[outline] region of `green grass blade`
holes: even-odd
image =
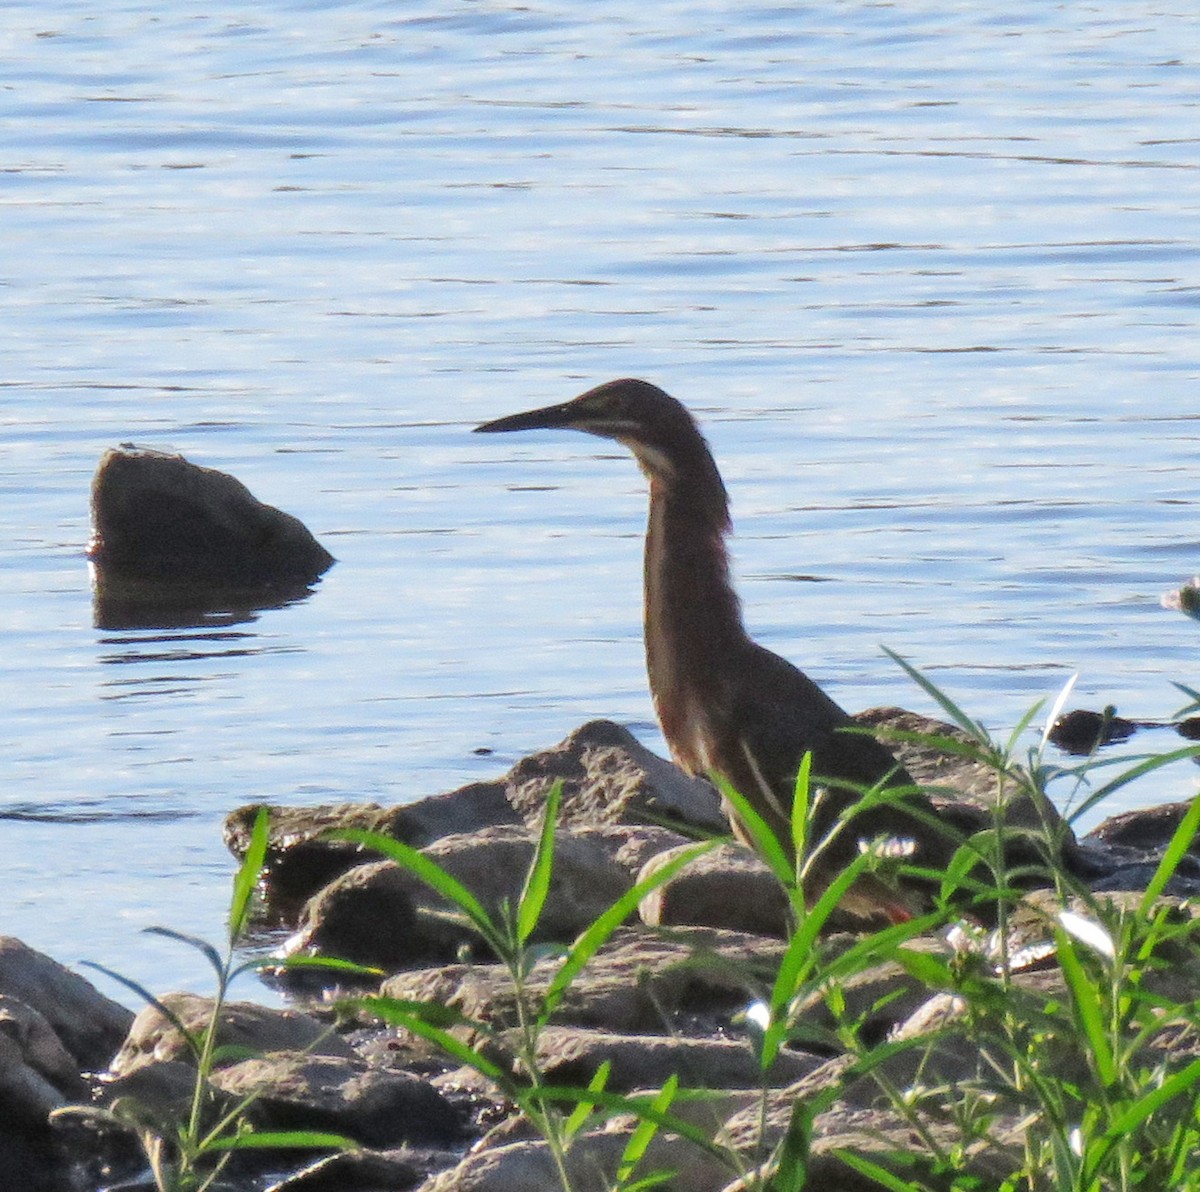
[[[791,812],[791,828],[793,853],[796,858],[805,857],[807,850],[809,816],[811,797],[811,778],[812,752],[807,750],[801,761],[795,782],[793,802]]]
[[[618,1166],[617,1175],[619,1184],[624,1184],[630,1179],[660,1127],[656,1121],[643,1117],[631,1134]],[[678,1074],[672,1074],[652,1100],[651,1107],[657,1114],[665,1114],[673,1101],[679,1082]]]
[[[877,1184],[888,1192],[926,1192],[925,1186],[901,1177],[862,1155],[851,1151],[839,1148],[833,1152],[839,1159],[854,1171]]]
[[[159,936],[186,944],[203,954],[208,962],[219,976],[224,972],[224,961],[214,947],[207,941],[199,937],[177,931],[169,928],[158,926],[151,926],[143,929],[143,933]]]
[[[275,956],[252,958],[233,970],[234,974],[254,970],[284,970],[317,969],[350,976],[360,976],[376,980],[387,976],[387,970],[331,956],[299,954],[282,957]]]
[[[1143,920],[1148,918],[1154,905],[1190,847],[1200,827],[1200,797],[1193,800],[1172,836],[1152,878],[1148,884],[1139,906],[1139,915]]]
[[[1056,926],[1055,935],[1057,958],[1071,993],[1077,1017],[1089,1046],[1091,1055],[1099,1080],[1104,1088],[1110,1088],[1116,1079],[1117,1071],[1112,1049],[1105,1031],[1103,1008],[1098,991],[1081,964],[1073,941],[1065,930]]]
[[[886,647],[882,647],[884,653],[894,662],[903,669],[910,679],[929,695],[958,726],[971,737],[987,748],[991,748],[992,744],[986,731],[929,679],[899,655]]]
[[[582,933],[571,947],[562,965],[551,981],[543,1000],[543,1009],[538,1019],[539,1025],[544,1025],[575,978],[606,940],[635,912],[642,899],[699,857],[712,850],[720,841],[713,840],[695,845],[678,854],[648,877],[634,886],[619,898]]]
[[[205,1151],[229,1151],[263,1149],[308,1149],[353,1150],[361,1149],[361,1144],[353,1139],[339,1134],[314,1131],[297,1130],[293,1131],[260,1131],[221,1136],[206,1143]]]
[[[591,1102],[581,1099],[562,1125],[563,1138],[568,1141],[573,1138],[586,1123],[592,1112],[593,1106]],[[605,1088],[611,1072],[612,1062],[606,1059],[598,1067],[587,1087],[589,1093],[602,1092]]]
[[[1153,1114],[1177,1096],[1194,1088],[1200,1081],[1200,1059],[1197,1058],[1126,1108],[1124,1112],[1114,1119],[1105,1133],[1105,1138],[1114,1141],[1121,1139],[1134,1130]]]
[[[485,1035],[492,1033],[486,1024],[467,1018],[451,1008],[438,1004],[377,997],[346,1000],[341,1006],[366,1012],[391,1025],[399,1026],[434,1044],[454,1059],[496,1082],[506,1089],[512,1084],[507,1072],[444,1028],[446,1024],[469,1026],[472,1030]]]
[[[1067,815],[1068,822],[1073,825],[1094,807],[1108,799],[1117,791],[1132,782],[1167,765],[1183,760],[1191,760],[1200,757],[1200,743],[1180,748],[1167,753],[1146,757],[1096,789]]]
[[[162,1001],[139,983],[116,972],[100,963],[89,961],[81,961],[82,965],[100,972],[132,992],[138,997],[159,1012],[184,1039],[195,1060],[200,1059],[202,1049],[199,1037],[189,1030],[177,1014]]]
[[[808,1165],[811,1149],[814,1119],[821,1106],[805,1098],[796,1098],[793,1104],[786,1133],[780,1147],[775,1171],[768,1186],[772,1192],[803,1192],[807,1185]],[[829,1095],[833,1090],[825,1090]]]
[[[763,818],[743,795],[734,789],[724,776],[714,772],[710,776],[751,839],[753,849],[766,864],[779,881],[787,887],[795,886],[795,867],[784,849],[782,844]]]
[[[608,1117],[630,1114],[641,1120],[651,1121],[659,1128],[684,1139],[725,1164],[736,1172],[737,1158],[725,1147],[713,1139],[712,1132],[694,1124],[683,1118],[655,1106],[656,1095],[621,1094],[560,1086],[542,1085],[526,1090],[526,1098],[533,1102],[586,1102],[598,1109],[602,1109]]]
[[[249,844],[234,879],[228,924],[228,934],[231,945],[241,939],[248,921],[253,897],[258,885],[265,861],[269,839],[269,809],[265,806],[260,806],[256,815]]]
[[[378,852],[399,864],[459,908],[499,956],[506,953],[504,934],[472,892],[440,866],[410,845],[383,834],[357,829],[342,829],[328,834],[327,839],[344,840]]]
[[[562,794],[562,784],[560,779],[554,783],[548,795],[541,833],[519,901],[517,916],[517,939],[520,944],[524,945],[535,929],[540,919],[550,887],[553,869],[555,833]]]

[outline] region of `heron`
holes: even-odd
[[[649,508],[644,550],[644,643],[649,686],[659,724],[674,761],[690,775],[720,776],[752,806],[786,851],[792,847],[791,815],[798,771],[805,755],[810,753],[814,792],[807,840],[823,843],[805,877],[805,896],[811,901],[869,840],[898,842],[913,866],[942,869],[954,850],[948,833],[940,832],[935,810],[887,748],[870,734],[855,730],[851,716],[799,668],[749,637],[731,577],[727,542],[732,530],[727,490],[698,423],[683,404],[650,382],[626,378],[604,383],[567,402],[498,418],[474,429],[486,433],[568,428],[621,443],[632,453],[649,483]],[[923,908],[928,896],[911,882],[898,884],[867,872],[849,890],[839,908],[854,918],[898,921]],[[735,835],[753,848],[754,836],[727,799],[724,806]]]

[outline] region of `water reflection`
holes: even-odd
[[[93,600],[93,625],[99,630],[216,628],[255,622],[261,612],[285,608],[308,599],[316,590],[314,585],[297,581],[254,592],[239,591],[220,586],[162,583],[113,577],[94,564],[90,564]]]

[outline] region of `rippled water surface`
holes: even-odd
[[[0,180],[0,622],[4,630],[0,854],[8,891],[0,928],[64,960],[95,959],[161,989],[204,980],[196,960],[138,930],[152,923],[219,936],[231,867],[219,835],[223,815],[245,801],[407,800],[494,775],[593,716],[614,717],[659,746],[642,670],[639,599],[644,487],[634,465],[612,446],[565,433],[473,439],[476,421],[565,398],[610,376],[645,375],[690,404],[702,420],[734,498],[738,579],[755,635],[803,665],[851,709],[887,701],[934,710],[879,646],[906,655],[997,732],[1080,671],[1074,704],[1165,718],[1186,702],[1171,681],[1193,683],[1200,626],[1159,606],[1160,594],[1200,568],[1195,482],[1200,424],[1199,14],[1191,6],[994,4],[498,3],[155,5],[6,4]],[[340,560],[308,601],[173,631],[95,629],[86,562],[88,484],[103,449],[129,440],[237,474],[258,496],[301,517]],[[1126,805],[1192,795],[1195,773],[1184,765],[1128,795]]]

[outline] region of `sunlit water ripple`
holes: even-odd
[[[702,419],[735,500],[737,570],[751,627],[855,708],[886,701],[933,709],[879,647],[896,649],[1000,733],[1080,671],[1075,703],[1164,718],[1183,705],[1198,628],[1157,601],[1200,565],[1195,496],[1199,182],[1194,57],[1200,14],[1146,3],[764,7],[729,5],[409,4],[269,3],[255,6],[8,4],[0,204],[6,248],[0,299],[6,329],[0,385],[0,603],[8,645],[0,672],[7,730],[0,850],[12,891],[2,929],[66,961],[96,959],[159,989],[203,981],[201,962],[137,931],[153,923],[219,936],[230,870],[220,819],[244,801],[405,800],[487,777],[595,715],[616,718],[659,745],[642,673],[639,598],[643,484],[631,462],[611,446],[567,435],[472,439],[477,420],[560,399],[612,375],[646,375],[688,402]],[[172,450],[236,474],[259,496],[300,516],[341,560],[309,600],[246,619],[165,631],[94,628],[86,565],[87,488],[101,451],[123,440]],[[1186,765],[1127,795],[1128,803],[1191,796],[1195,775]]]

